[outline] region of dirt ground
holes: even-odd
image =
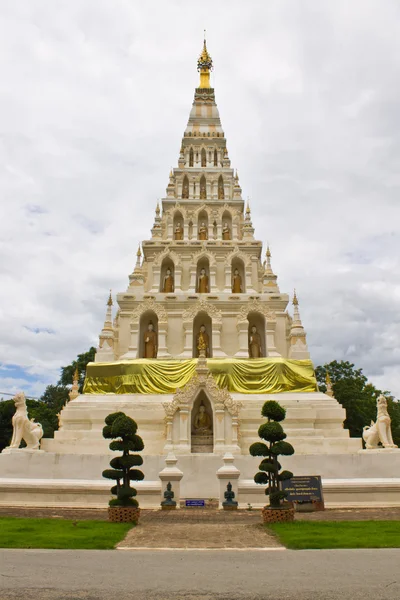
[[[141,509],[141,521],[149,522],[210,523],[252,523],[261,519],[260,510],[254,509],[250,511],[246,510],[238,510],[233,512],[200,508],[182,509],[174,511],[168,511]],[[296,513],[295,520],[316,521],[352,521],[375,520],[400,520],[400,507],[394,508],[361,508],[331,509],[310,513]],[[0,516],[9,516],[39,518],[55,518],[79,520],[107,520],[107,509],[46,508],[29,508],[0,506]]]

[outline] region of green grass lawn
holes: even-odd
[[[65,549],[113,549],[118,542],[122,540],[133,524],[117,523],[111,523],[107,521],[85,520],[79,521],[45,518],[0,518],[0,548]]]
[[[400,521],[370,521],[314,522],[301,521],[292,523],[273,524],[268,526],[278,537],[281,543],[289,549],[329,549],[352,548],[395,548],[400,547]]]

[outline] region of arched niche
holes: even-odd
[[[261,340],[261,351],[262,357],[267,357],[266,348],[266,328],[265,317],[261,313],[257,312],[250,312],[247,317],[248,323],[249,323],[248,328],[248,335],[250,339],[251,328],[255,325],[257,332],[260,336]]]
[[[145,358],[145,335],[148,331],[148,327],[151,321],[153,328],[156,334],[157,346],[158,350],[158,317],[154,311],[149,310],[143,313],[140,318],[139,327],[139,358]]]
[[[182,190],[182,198],[184,199],[188,199],[189,197],[189,181],[187,176],[185,175],[183,179]]]
[[[193,167],[194,165],[194,152],[192,147],[191,146],[189,153],[189,167]]]
[[[222,239],[225,240],[232,240],[232,218],[231,213],[227,210],[226,209],[223,213],[222,218]],[[229,234],[223,230],[227,227],[229,230]]]
[[[243,262],[240,258],[236,257],[232,260],[231,266],[232,282],[232,293],[246,293],[246,288],[245,267]],[[241,281],[241,290],[239,291],[234,289],[234,278],[236,269],[238,270]]]
[[[201,389],[198,394],[192,405],[191,418],[191,453],[212,453],[214,448],[213,438],[214,440],[214,423],[212,405],[205,391]],[[198,414],[199,416],[201,406],[204,406],[204,411],[208,417],[207,422],[209,423],[210,431],[208,432],[196,430],[196,422],[198,425]]]
[[[188,237],[190,241],[193,237],[193,224],[192,220],[190,220],[188,226]]]
[[[211,287],[211,281],[210,272],[209,261],[207,257],[203,257],[198,260],[196,270],[196,293],[210,293]],[[201,290],[200,287],[199,280],[201,273],[202,269],[204,269],[206,274],[208,278],[208,290]]]
[[[174,214],[173,221],[173,234],[174,240],[183,240],[184,232],[184,221],[182,213],[180,211],[176,211]]]
[[[160,276],[160,282],[159,291],[163,293],[172,293],[175,288],[175,271],[174,264],[171,258],[167,256],[163,260],[161,265]],[[166,279],[168,269],[169,269],[174,280],[173,286],[172,290],[164,290],[165,284],[165,277]]]
[[[218,179],[218,199],[225,199],[225,196],[224,183],[222,175],[220,175]]]
[[[218,165],[218,155],[216,147],[214,150],[214,160],[213,162],[215,167],[219,166]]]
[[[204,239],[208,239],[208,216],[207,211],[203,210],[199,212],[198,219],[198,239]],[[201,231],[204,227],[206,231],[205,235],[207,236],[204,238],[202,235],[202,231]]]
[[[206,179],[204,175],[200,178],[200,199],[206,199],[207,197],[207,188]]]
[[[201,167],[206,167],[207,165],[207,159],[206,152],[205,148],[202,148],[201,153]]]
[[[197,340],[200,332],[200,328],[203,324],[205,327],[205,332],[208,337],[208,341],[209,345],[207,353],[207,358],[212,358],[212,319],[208,314],[201,310],[196,316],[193,321],[193,351],[192,355],[194,359],[198,357]]]

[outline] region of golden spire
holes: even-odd
[[[158,202],[157,201],[156,211],[155,209],[156,214],[157,218],[160,214],[160,207]]]
[[[140,243],[138,246],[137,257],[141,258],[140,257],[142,256],[141,252]]]
[[[73,377],[73,383],[78,382],[79,378],[79,376],[78,367],[76,367]]]
[[[294,289],[293,301],[292,302],[293,306],[298,306],[299,302],[298,304],[297,294],[296,296],[296,290]]]
[[[109,297],[107,303],[108,306],[112,306],[113,304],[112,295],[112,291],[110,288],[110,292]]]
[[[197,68],[200,73],[200,79],[199,88],[210,88],[210,72],[213,68],[213,64],[212,59],[208,52],[206,44],[205,31],[204,32],[204,40],[203,49],[197,63]]]
[[[250,207],[249,200],[247,200],[246,214],[249,215],[250,213]]]
[[[269,245],[267,245],[266,256],[268,258],[272,257],[271,256],[271,254],[270,250]]]

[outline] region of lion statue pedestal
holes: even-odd
[[[380,395],[377,400],[377,418],[376,423],[372,421],[370,426],[364,427],[362,436],[366,446],[367,451],[375,450],[382,451],[384,450],[399,451],[397,445],[394,444],[391,429],[391,419],[388,413],[387,406],[387,400],[385,396]]]
[[[29,420],[27,412],[26,401],[24,393],[21,392],[15,395],[14,400],[16,411],[12,418],[13,432],[12,439],[9,446],[3,449],[3,453],[7,454],[14,452],[29,452],[31,451],[38,452],[40,447],[40,441],[43,436],[43,429],[41,423],[36,423],[33,419]],[[26,448],[20,448],[21,440],[24,440],[26,444]]]

